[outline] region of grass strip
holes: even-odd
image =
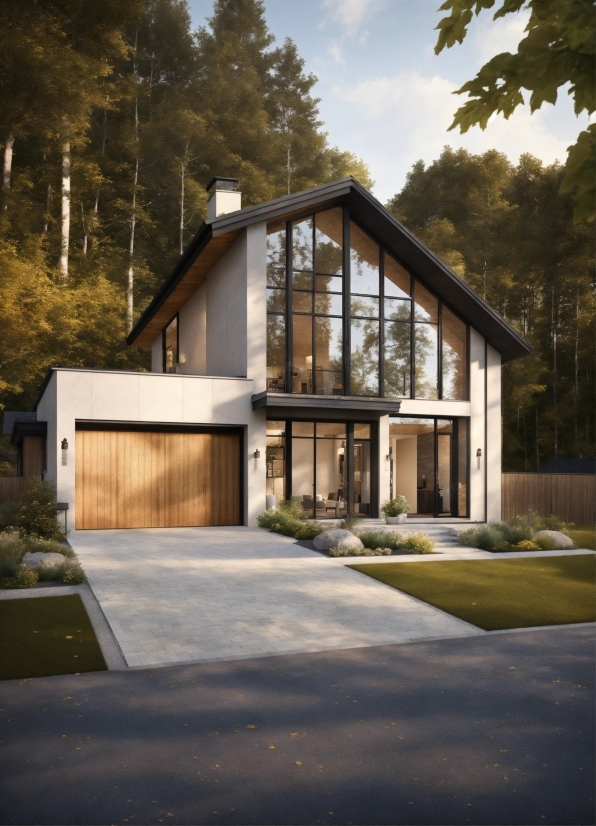
[[[596,550],[596,530],[594,526],[586,525],[578,525],[573,528],[569,529],[569,533],[574,542],[576,548]]]
[[[73,595],[6,600],[0,601],[0,679],[17,679],[102,670],[107,668],[103,655],[80,595]]]
[[[596,557],[590,553],[560,556],[487,560],[465,560],[433,562],[358,564],[350,567],[485,630],[498,630],[596,621],[595,596]]]

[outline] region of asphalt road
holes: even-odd
[[[0,822],[8,824],[529,824],[593,824],[594,816],[594,627],[570,627],[440,641],[124,672],[106,672],[0,683]]]

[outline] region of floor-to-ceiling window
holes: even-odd
[[[468,398],[468,326],[427,287],[348,216],[348,210],[338,207],[270,228],[268,236],[267,277],[268,344],[267,349],[267,391],[311,395],[352,395],[373,397],[464,400]]]
[[[412,507],[412,513],[422,516],[453,516],[466,517],[468,513],[468,470],[469,462],[468,439],[468,420],[463,418],[451,419],[431,418],[391,417],[389,429],[391,452],[391,495],[404,495]]]

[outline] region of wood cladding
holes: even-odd
[[[44,438],[41,436],[24,436],[22,446],[22,473],[23,477],[41,476],[44,469],[43,464],[43,454]]]
[[[0,502],[10,501],[14,501],[18,499],[24,491],[26,486],[27,478],[22,476],[0,476]]]
[[[543,516],[556,515],[565,521],[577,524],[593,524],[596,520],[596,475],[525,473],[503,473],[502,478],[502,519],[507,520],[531,510]]]
[[[242,523],[241,474],[241,435],[236,433],[178,433],[80,430],[76,435],[76,529],[98,529],[238,525]]]

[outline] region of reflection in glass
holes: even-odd
[[[316,425],[316,434],[318,438],[324,437],[346,439],[346,427],[345,423],[318,422]]]
[[[306,315],[293,315],[293,322],[293,393],[308,394],[313,393],[312,384],[312,316]]]
[[[457,447],[458,455],[458,478],[457,499],[458,511],[457,515],[460,517],[468,517],[468,511],[467,481],[468,477],[468,419],[460,418],[458,421],[458,443]]]
[[[285,356],[286,346],[285,323],[285,317],[280,315],[267,315],[267,387],[270,392],[285,392]]]
[[[268,421],[266,433],[266,493],[278,496],[278,502],[286,498],[285,493],[285,422],[272,421]]]
[[[351,315],[356,316],[374,318],[379,318],[379,299],[377,298],[356,296],[352,295],[351,298]]]
[[[292,280],[293,289],[298,290],[312,290],[313,278],[312,273],[302,272],[294,272]]]
[[[451,515],[451,446],[452,424],[450,420],[437,420],[437,513],[440,515]]]
[[[267,289],[267,312],[285,313],[286,307],[286,291],[283,289]]]
[[[371,428],[370,424],[358,423],[354,423],[354,439],[371,439]]]
[[[391,299],[386,298],[384,302],[384,317],[389,320],[410,320],[411,314],[411,300]]]
[[[442,314],[442,399],[465,400],[467,397],[467,344],[466,325],[443,305]]]
[[[331,292],[342,293],[343,289],[343,278],[335,276],[320,275],[316,275],[315,280],[315,289],[319,292]]]
[[[402,298],[410,297],[411,293],[411,280],[410,273],[405,270],[396,260],[386,253],[384,255],[384,268],[385,282],[384,284],[385,296],[391,297]]]
[[[164,372],[168,373],[172,373],[176,371],[176,366],[178,362],[178,315],[165,327],[163,344],[164,350]]]
[[[415,319],[419,321],[426,321],[438,323],[438,299],[427,290],[420,282],[415,281],[415,291],[414,295],[415,301]]]
[[[351,324],[351,358],[350,389],[351,395],[378,395],[379,391],[378,371],[379,365],[379,321],[352,319]]]
[[[310,421],[305,422],[292,422],[292,430],[293,436],[310,437],[314,437],[314,422]]]
[[[301,503],[308,518],[314,518],[314,438],[296,438],[296,422],[292,427],[292,466],[291,470],[292,476],[292,498],[297,498]]]
[[[315,215],[315,268],[318,273],[342,274],[343,223],[343,210],[338,207]]]
[[[316,317],[315,322],[316,366],[316,393],[326,395],[343,395],[343,370],[342,357],[343,335],[343,322],[341,318],[323,317]]]
[[[416,323],[415,328],[415,397],[422,399],[438,399],[438,325]]]
[[[285,286],[286,257],[286,232],[284,228],[276,232],[269,233],[267,237],[267,284],[270,286]]]
[[[312,292],[305,292],[293,291],[293,310],[296,312],[312,313]]]
[[[343,307],[342,296],[340,295],[328,293],[317,293],[315,296],[315,313],[323,315],[332,315],[341,316]]]
[[[370,517],[371,511],[371,446],[369,440],[354,439],[353,501],[352,513]]]
[[[379,296],[379,262],[380,252],[378,244],[354,223],[350,221],[350,259],[351,293]]]
[[[384,395],[390,397],[409,397],[411,385],[411,358],[410,354],[411,324],[402,322],[385,322],[384,376],[385,385]]]
[[[311,217],[300,221],[293,222],[292,227],[292,243],[293,265],[293,270],[308,270],[312,271],[313,267],[312,253],[313,247],[313,222]]]

